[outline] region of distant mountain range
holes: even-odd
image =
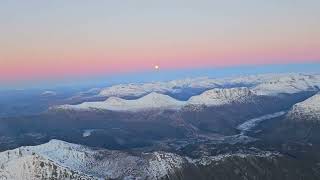
[[[270,74],[220,79],[200,78],[163,82],[139,84],[118,85],[101,89],[94,89],[94,93],[86,93],[92,96],[101,98],[104,100],[87,101],[76,104],[54,105],[47,111],[33,116],[9,117],[0,119],[0,147],[6,151],[0,152],[0,179],[24,180],[45,179],[122,179],[205,180],[243,180],[252,179],[267,180],[271,179],[282,180],[319,179],[320,175],[320,90],[320,75],[294,74]]]
[[[292,94],[307,91],[315,91],[319,90],[320,84],[320,75],[290,74],[286,74],[278,75],[271,74],[267,75],[260,75],[255,77],[251,76],[231,79],[219,79],[199,78],[176,81],[152,83],[138,84],[118,85],[107,88],[100,91],[99,95],[109,97],[106,101],[90,102],[86,102],[76,105],[64,105],[53,107],[58,109],[79,110],[91,110],[96,109],[100,110],[123,111],[133,111],[158,108],[163,109],[178,109],[186,105],[199,105],[216,106],[228,104],[228,103],[250,101],[253,96],[276,96],[280,94]],[[177,100],[167,95],[177,94],[185,89],[193,90],[191,89],[203,89],[203,92],[199,95],[194,95],[185,101]],[[128,100],[118,97],[126,97],[128,96],[139,97]],[[232,86],[246,86],[244,87],[237,87],[231,88],[226,85]],[[216,88],[218,87],[226,87],[224,88]]]
[[[100,102],[85,102],[81,104],[77,105],[64,105],[53,107],[57,109],[74,110],[100,110],[123,111],[133,111],[153,109],[178,109],[184,106],[191,105],[201,105],[214,106],[223,105],[236,102],[240,103],[245,101],[249,101],[255,95],[247,88],[228,88],[226,89],[216,89],[208,90],[203,93],[199,95],[193,96],[187,101],[180,101],[171,97],[167,95],[152,92],[138,99],[128,100],[116,97],[109,97],[106,101]]]
[[[119,97],[126,97],[130,96],[139,97],[150,93],[155,92],[163,94],[175,94],[183,91],[186,89],[212,89],[216,88],[237,87],[250,87],[259,94],[269,95],[273,94],[284,93],[293,93],[308,89],[319,88],[320,75],[316,74],[305,74],[294,73],[290,74],[266,74],[245,76],[225,78],[196,78],[163,82],[144,83],[138,84],[125,84],[117,85],[105,88],[102,89],[99,94],[101,96],[110,97],[114,96]]]

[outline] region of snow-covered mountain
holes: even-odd
[[[142,152],[133,154],[122,151],[102,149],[95,149],[81,145],[73,144],[58,140],[52,140],[47,143],[36,146],[28,146],[22,147],[12,150],[5,151],[0,153],[0,179],[13,180],[29,180],[52,179],[80,179],[84,180],[93,179],[181,179],[181,176],[192,175],[192,173],[183,174],[185,169],[189,167],[197,168],[196,173],[203,167],[216,165],[219,169],[219,164],[225,161],[242,161],[249,162],[245,160],[273,159],[279,157],[279,153],[263,151],[256,151],[245,153],[240,152],[231,154],[228,153],[215,156],[204,156],[198,159],[193,159],[172,153],[156,151],[157,152],[144,153]]]
[[[243,87],[244,88],[234,88],[218,89],[218,88],[206,91],[200,95],[191,97],[188,101],[188,104],[196,105],[200,105],[203,104],[209,106],[223,105],[226,104],[237,102],[237,103],[241,103],[251,101],[254,94],[249,90],[251,89],[247,88]]]
[[[233,103],[244,103],[253,101],[253,96],[275,96],[279,94],[290,94],[308,91],[319,91],[320,83],[320,75],[288,74],[268,74],[264,75],[246,76],[241,77],[217,79],[203,78],[199,78],[180,80],[165,82],[161,82],[138,84],[118,85],[103,89],[100,93],[100,96],[105,96],[109,97],[106,101],[90,102],[86,102],[76,105],[65,105],[54,107],[54,109],[86,110],[98,109],[116,111],[133,111],[149,109],[178,109],[186,105],[199,105],[216,106]],[[173,94],[178,93],[185,88],[194,89],[203,89],[203,94],[192,96],[186,101],[181,101],[164,94]],[[124,96],[130,96],[141,97],[136,99],[130,100],[123,99]],[[230,86],[237,86],[239,87],[227,88]]]
[[[295,104],[289,113],[288,116],[295,119],[312,120],[320,120],[320,95],[319,93],[315,95],[302,102]]]
[[[100,96],[113,97],[111,96],[117,97],[121,97],[132,96],[136,97],[141,96],[148,94],[152,92],[155,92],[164,94],[169,92],[172,93],[178,93],[182,90],[180,89],[191,87],[195,88],[210,87],[217,87],[216,81],[214,79],[204,78],[189,78],[187,79],[170,81],[166,82],[160,82],[142,83],[138,83],[122,84],[116,85],[102,89],[100,93],[99,94]]]
[[[291,94],[298,93],[302,91],[312,91],[319,90],[320,84],[320,76],[318,75],[314,75],[294,74],[289,74],[291,75],[283,76],[266,81],[252,88],[252,89],[256,94],[261,95],[277,95],[283,93]]]
[[[131,100],[126,100],[121,98],[115,97],[109,97],[106,101],[98,102],[85,102],[81,104],[75,105],[64,105],[56,107],[57,109],[80,110],[91,110],[98,109],[102,110],[121,111],[134,111],[150,109],[178,109],[186,105],[199,105],[216,106],[228,104],[236,102],[238,103],[242,103],[251,101],[254,95],[248,88],[232,88],[224,89],[214,88],[216,89],[208,90],[201,94],[196,96],[192,96],[189,100],[185,101],[180,101],[173,98],[169,96],[153,92],[147,95],[137,99]]]
[[[182,167],[183,164],[186,163],[186,159],[174,154],[162,152],[144,153],[140,155],[132,155],[128,153],[117,151],[94,149],[80,145],[65,142],[57,140],[52,140],[44,145],[21,147],[16,149],[3,152],[0,153],[0,179],[19,180],[52,179],[111,179],[123,179],[133,177],[139,177],[142,179],[159,179],[169,174]]]
[[[100,91],[99,95],[109,97],[115,96],[116,97],[123,97],[130,96],[137,97],[145,95],[152,92],[156,92],[160,93],[165,94],[171,93],[172,94],[181,92],[184,89],[211,89],[215,88],[236,87],[251,87],[257,94],[266,95],[275,95],[281,93],[295,93],[304,90],[313,89],[317,86],[320,87],[320,75],[316,74],[311,75],[307,74],[295,73],[291,73],[289,74],[267,74],[253,75],[233,77],[223,78],[210,78],[206,77],[196,78],[190,78],[186,79],[163,82],[141,83],[136,83],[115,85],[110,87],[104,88]]]
[[[97,109],[105,110],[118,111],[133,111],[149,109],[176,109],[181,107],[186,104],[185,103],[184,101],[179,101],[167,95],[160,94],[158,93],[153,92],[149,94],[140,98],[133,100],[126,100],[121,98],[115,97],[111,97],[106,100],[107,101],[97,102],[85,102],[81,104],[77,105],[65,105],[59,106],[56,108],[61,109],[84,110]]]

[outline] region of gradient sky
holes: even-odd
[[[320,62],[320,0],[222,0],[217,1],[213,0],[153,0],[100,0],[94,1],[80,0],[3,0],[0,3],[0,82],[9,82],[45,79],[61,79],[69,77],[109,74],[119,74],[131,72],[146,72],[152,70],[155,64],[160,66],[160,71],[165,70],[184,69],[210,67],[214,68],[247,65],[280,64]]]

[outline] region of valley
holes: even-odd
[[[186,99],[178,99],[167,92],[173,90],[177,93],[177,86],[186,87],[184,80],[182,85],[175,84],[175,88],[165,88],[161,94],[154,86],[150,91],[157,90],[142,96],[139,90],[136,98],[125,99],[122,95],[129,95],[133,97],[135,90],[123,92],[100,101],[82,102],[75,104],[63,104],[53,105],[45,111],[31,115],[9,116],[0,118],[0,165],[0,178],[15,179],[65,179],[166,179],[170,180],[181,179],[251,179],[255,177],[259,179],[315,179],[319,176],[320,170],[319,166],[320,156],[317,152],[320,148],[319,134],[320,122],[319,93],[317,76],[295,75],[283,75],[276,81],[273,74],[271,83],[266,76],[258,76],[254,79],[242,79],[239,87],[239,80],[231,87],[208,88],[217,85],[218,80],[194,81],[188,80],[188,92],[192,86],[196,88],[197,93]],[[105,96],[106,92],[111,93],[112,86],[108,91],[104,90],[93,96]],[[204,84],[208,87],[199,92],[199,86]],[[160,83],[160,87],[167,87],[167,83]],[[142,89],[147,90],[146,85],[142,85]],[[270,93],[270,85],[275,87]],[[251,84],[245,88],[242,84]]]

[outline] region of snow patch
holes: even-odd
[[[82,134],[83,137],[87,137],[91,136],[92,132],[97,131],[94,129],[87,129],[83,131],[83,136]]]
[[[239,125],[237,128],[238,129],[244,132],[245,131],[249,131],[255,127],[256,126],[263,121],[274,118],[279,117],[285,114],[287,112],[285,111],[282,111],[278,112],[270,114],[265,115],[255,118],[249,120]]]

